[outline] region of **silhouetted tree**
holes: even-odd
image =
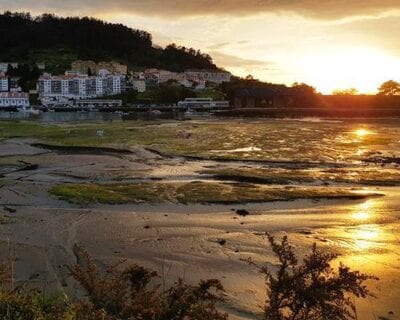
[[[384,95],[388,95],[390,96],[400,94],[400,83],[393,80],[391,80],[384,82],[379,88],[379,94]]]
[[[352,271],[341,263],[336,272],[330,265],[333,260],[337,258],[336,254],[321,252],[314,243],[311,253],[303,259],[303,263],[299,264],[293,248],[288,242],[288,238],[284,237],[280,244],[269,234],[268,238],[273,251],[279,261],[277,273],[273,274],[267,266],[262,267],[261,271],[265,276],[268,289],[264,320],[271,320],[344,320],[357,319],[355,304],[350,296],[365,298],[371,295],[365,284],[366,280],[378,278],[356,271]]]
[[[358,90],[355,88],[350,88],[346,89],[337,89],[332,92],[333,95],[356,95],[358,94]]]

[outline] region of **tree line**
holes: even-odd
[[[70,54],[72,58],[102,61],[116,60],[132,66],[143,67],[155,67],[175,71],[182,71],[189,68],[212,69],[217,69],[210,56],[192,48],[188,48],[171,44],[164,49],[154,46],[151,34],[145,31],[130,28],[121,24],[108,23],[94,18],[86,17],[59,17],[52,14],[44,14],[33,18],[30,13],[14,13],[7,11],[0,15],[0,59],[7,61],[30,61],[32,55],[45,52],[60,57],[64,53]]]

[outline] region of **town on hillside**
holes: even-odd
[[[133,102],[142,101],[153,103],[169,104],[179,108],[198,107],[210,108],[220,106],[229,108],[229,103],[225,101],[214,101],[212,97],[208,97],[207,93],[217,86],[231,81],[231,73],[219,70],[189,69],[183,72],[175,72],[153,68],[140,71],[130,71],[127,66],[114,61],[108,62],[96,62],[88,60],[76,60],[71,63],[71,68],[63,74],[53,74],[46,72],[46,64],[41,62],[34,66],[35,88],[24,93],[21,84],[23,70],[32,68],[15,62],[0,62],[0,108],[28,108],[32,105],[48,108],[63,108],[86,107],[91,108],[132,106]],[[176,103],[166,97],[165,101],[153,99],[151,93],[162,87],[166,90],[175,88],[184,90],[183,100]]]
[[[36,113],[42,111],[113,111],[117,112],[144,111],[186,111],[216,112],[220,115],[231,116],[252,116],[281,117],[314,116],[326,117],[335,116],[352,117],[400,115],[400,95],[396,94],[396,86],[400,87],[396,82],[389,81],[380,86],[378,95],[361,95],[351,92],[337,92],[331,95],[322,95],[309,85],[302,83],[295,83],[291,86],[262,82],[251,77],[239,78],[226,71],[219,69],[189,69],[179,72],[155,68],[131,69],[126,65],[113,61],[75,60],[70,64],[70,68],[61,74],[53,74],[48,71],[46,62],[37,62],[33,65],[16,62],[0,62],[0,110],[13,111],[30,111]]]

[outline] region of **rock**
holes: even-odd
[[[217,239],[217,243],[221,245],[222,246],[226,244],[226,240],[224,239]]]
[[[238,209],[240,210],[236,210],[236,212],[239,216],[243,216],[244,217],[249,215],[250,214],[247,210],[243,209]]]
[[[29,280],[34,280],[39,278],[40,276],[40,274],[38,273],[34,273],[36,274],[32,274],[29,278]]]
[[[15,213],[17,210],[13,208],[5,206],[4,209],[5,211],[11,213]]]
[[[253,235],[260,236],[265,236],[266,234],[266,232],[253,232]]]
[[[152,228],[148,225],[144,226],[144,229],[148,229]]]

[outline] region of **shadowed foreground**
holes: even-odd
[[[216,320],[226,320],[229,316],[220,310],[224,302],[224,290],[220,281],[215,279],[200,282],[197,286],[188,286],[180,279],[168,289],[156,273],[137,265],[121,268],[122,263],[108,268],[102,272],[84,248],[74,245],[74,251],[77,261],[76,265],[68,266],[70,274],[87,294],[87,298],[71,300],[67,297],[49,298],[34,291],[30,291],[22,286],[14,287],[13,260],[11,259],[0,267],[0,315],[2,319],[24,320],[33,319],[104,319],[116,320],[129,319],[154,320],[199,320],[203,319]],[[311,252],[300,265],[286,237],[278,244],[272,236],[267,236],[273,251],[279,261],[278,270],[275,275],[265,266],[260,267],[260,272],[265,275],[267,287],[267,300],[264,311],[264,319],[269,320],[357,319],[356,307],[351,297],[365,298],[371,295],[365,283],[366,280],[377,278],[350,269],[341,264],[336,273],[330,265],[337,255],[318,251],[315,244]]]

